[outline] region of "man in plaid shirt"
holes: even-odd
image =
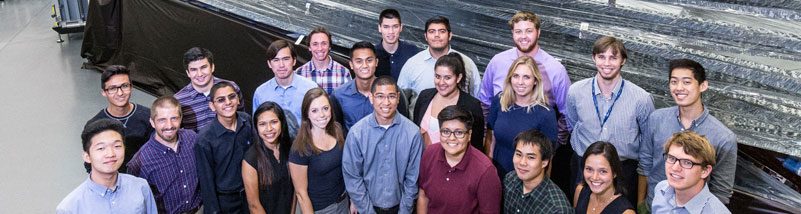
[[[333,60],[330,56],[331,37],[329,32],[324,27],[317,27],[309,33],[309,50],[312,56],[311,60],[296,70],[295,73],[312,80],[316,83],[329,94],[331,94],[335,88],[346,83],[352,79],[349,70],[342,65]]]

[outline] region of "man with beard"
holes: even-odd
[[[330,55],[331,39],[330,33],[324,27],[316,27],[308,34],[309,42],[309,50],[311,53],[311,60],[302,66],[295,70],[297,74],[310,79],[316,83],[330,95],[334,89],[350,81],[351,81],[350,71],[340,64],[332,59]]]
[[[381,43],[375,46],[375,51],[378,62],[378,68],[376,69],[375,76],[380,76],[389,75],[397,80],[403,67],[409,58],[421,51],[418,47],[400,40],[400,35],[403,30],[403,26],[399,12],[394,9],[384,9],[379,16],[379,21],[378,30],[381,34]]]
[[[210,123],[215,117],[214,112],[208,107],[209,91],[214,84],[225,81],[232,84],[241,98],[241,93],[238,86],[234,82],[216,77],[213,74],[215,70],[214,58],[212,53],[205,48],[193,47],[185,52],[183,58],[184,67],[191,82],[173,95],[181,103],[182,114],[181,127],[185,129],[189,129],[196,132]],[[239,110],[243,110],[244,106],[240,103]]]
[[[87,125],[95,121],[102,119],[113,119],[121,122],[124,128],[125,146],[126,147],[123,162],[120,170],[126,173],[127,169],[126,164],[131,158],[149,138],[154,129],[149,125],[150,109],[144,106],[130,102],[133,86],[129,78],[130,71],[125,66],[117,65],[111,65],[105,69],[101,75],[101,95],[105,97],[108,102],[108,106],[100,111],[92,118],[86,122]],[[84,163],[85,167],[88,173],[90,170],[90,164]]]
[[[152,105],[150,122],[156,132],[150,138],[134,156],[128,164],[128,173],[147,180],[155,197],[159,213],[194,213],[198,211],[201,202],[195,163],[194,149],[197,139],[197,135],[194,131],[180,128],[182,118],[181,107],[178,100],[171,96],[164,96],[155,100]]]

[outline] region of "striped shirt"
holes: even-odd
[[[132,175],[143,178],[148,181],[153,190],[153,194],[155,198],[160,213],[180,213],[187,212],[199,207],[201,202],[193,150],[197,140],[197,135],[193,130],[179,129],[177,133],[178,135],[178,142],[177,151],[166,146],[155,140],[155,135],[151,135],[150,139],[131,160],[128,164],[128,172]]]
[[[183,117],[181,127],[185,129],[189,129],[198,132],[203,127],[209,124],[217,115],[209,108],[209,100],[208,95],[199,92],[194,89],[191,83],[173,95],[180,103]],[[241,100],[242,95],[237,84],[232,81],[214,77],[213,80],[213,85],[223,81],[226,81],[234,85],[235,90],[239,95]],[[242,101],[237,109],[241,111],[244,106]]]
[[[623,160],[637,160],[643,132],[647,126],[647,118],[654,109],[653,100],[649,93],[632,82],[621,79],[613,89],[611,99],[607,99],[601,92],[593,78],[588,78],[575,83],[569,88],[568,95],[567,112],[568,122],[573,128],[570,141],[575,152],[582,156],[588,146],[597,141],[606,141],[612,143]],[[602,126],[601,120],[615,103],[605,124]],[[597,109],[594,100],[594,96],[597,101]],[[618,93],[621,95],[617,101]],[[595,92],[593,95],[593,87]]]
[[[327,68],[316,68],[312,60],[295,70],[296,74],[308,78],[316,83],[329,94],[332,94],[334,89],[352,80],[349,70],[335,61],[329,56],[328,59],[330,62]]]

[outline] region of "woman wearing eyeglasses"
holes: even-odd
[[[499,165],[501,176],[515,169],[512,160],[514,153],[513,140],[520,132],[532,129],[536,129],[545,135],[553,145],[554,150],[558,149],[557,136],[557,125],[555,109],[550,108],[547,96],[545,95],[543,85],[541,84],[543,77],[537,67],[534,59],[528,56],[521,56],[513,62],[506,77],[503,90],[493,98],[487,120],[487,129],[486,140],[487,154]]]
[[[438,134],[441,140],[440,144],[430,146],[424,150],[421,160],[418,183],[419,187],[417,205],[417,213],[421,214],[432,213],[500,213],[501,203],[501,185],[496,169],[490,160],[479,150],[469,145],[472,132],[470,128],[473,124],[472,115],[459,106],[451,105],[441,110],[437,116],[439,127]]]
[[[439,124],[437,116],[446,106],[457,105],[463,108],[473,116],[474,123],[470,128],[472,132],[469,143],[482,152],[484,149],[483,141],[484,135],[484,118],[482,112],[480,101],[464,91],[465,85],[465,70],[463,61],[460,54],[456,53],[451,53],[439,58],[435,65],[435,72],[434,76],[435,88],[423,90],[418,97],[413,114],[413,121],[420,127],[425,146],[438,143],[441,141],[439,133]]]
[[[599,141],[592,144],[588,147],[583,156],[584,166],[583,173],[584,181],[576,187],[576,194],[574,197],[574,206],[577,214],[582,214],[586,213],[593,214],[635,214],[634,208],[628,200],[624,196],[626,188],[623,187],[622,164],[615,148],[611,143]]]

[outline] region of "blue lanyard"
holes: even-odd
[[[604,116],[602,120],[601,118],[599,108],[598,106],[596,93],[595,86],[592,86],[592,95],[596,113],[600,123],[600,127],[603,128],[609,117],[615,104],[618,100],[619,99],[623,89],[625,82],[626,81],[621,79],[621,86],[618,91],[612,104]],[[597,83],[595,77],[593,77],[593,83],[597,85]]]

